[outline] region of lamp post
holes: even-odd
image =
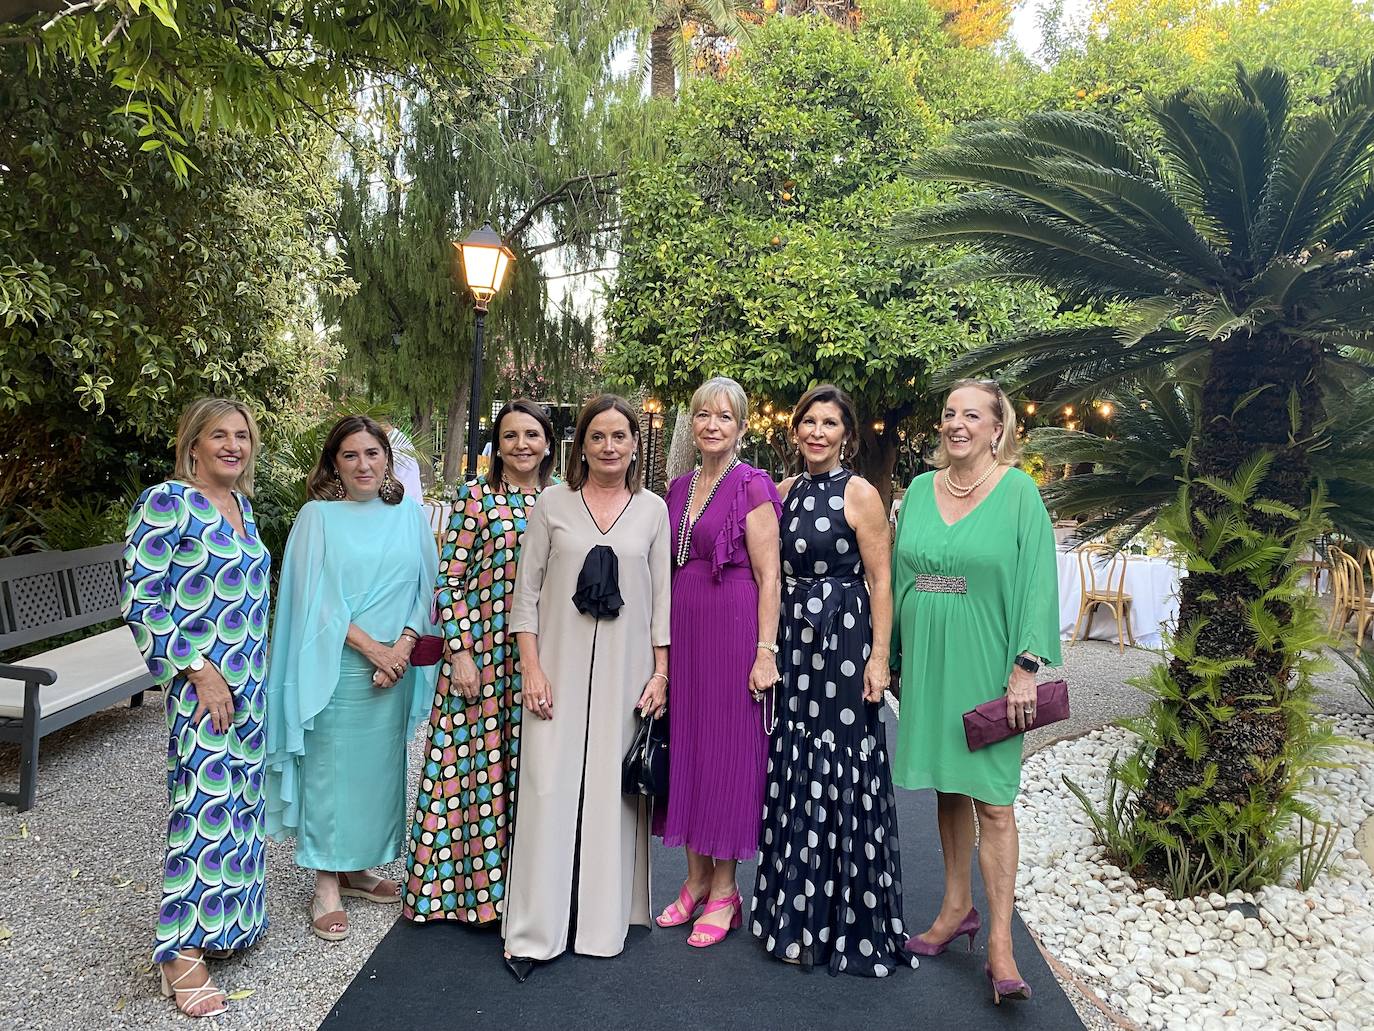
[[[488,304],[501,287],[508,268],[515,256],[488,222],[481,227],[453,245],[459,252],[466,282],[474,298],[475,312],[475,327],[472,360],[465,477],[469,479],[475,477],[477,469],[479,422],[482,382],[483,333]]]
[[[654,477],[656,473],[656,431],[662,426],[663,416],[663,402],[655,397],[648,397],[643,404],[643,409],[647,417],[648,427],[646,453],[646,477],[645,482],[651,491],[653,490]]]

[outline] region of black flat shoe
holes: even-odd
[[[534,969],[535,961],[521,957],[506,957],[504,961],[507,968],[515,979],[520,983],[526,982]]]

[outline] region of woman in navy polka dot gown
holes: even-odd
[[[783,483],[784,511],[781,524],[783,586],[775,728],[771,738],[758,879],[750,928],[774,957],[805,966],[826,966],[830,972],[882,977],[917,960],[904,951],[901,878],[894,798],[884,732],[878,716],[889,677],[887,653],[891,616],[887,521],[876,489],[840,465],[843,446],[855,438],[853,405],[839,388],[823,384],[802,397],[790,420],[807,472]]]

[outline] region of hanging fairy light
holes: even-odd
[[[1025,413],[1029,416],[1033,416],[1037,409],[1037,404],[1034,402],[1028,402],[1025,406]]]
[[[1114,405],[1110,402],[1103,402],[1098,405],[1098,412],[1105,418],[1110,419],[1114,413]]]

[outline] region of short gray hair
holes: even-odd
[[[709,402],[721,397],[725,399],[737,422],[742,428],[747,423],[749,412],[748,397],[741,385],[733,379],[725,376],[717,376],[706,381],[693,393],[689,407],[689,415],[693,416]]]

